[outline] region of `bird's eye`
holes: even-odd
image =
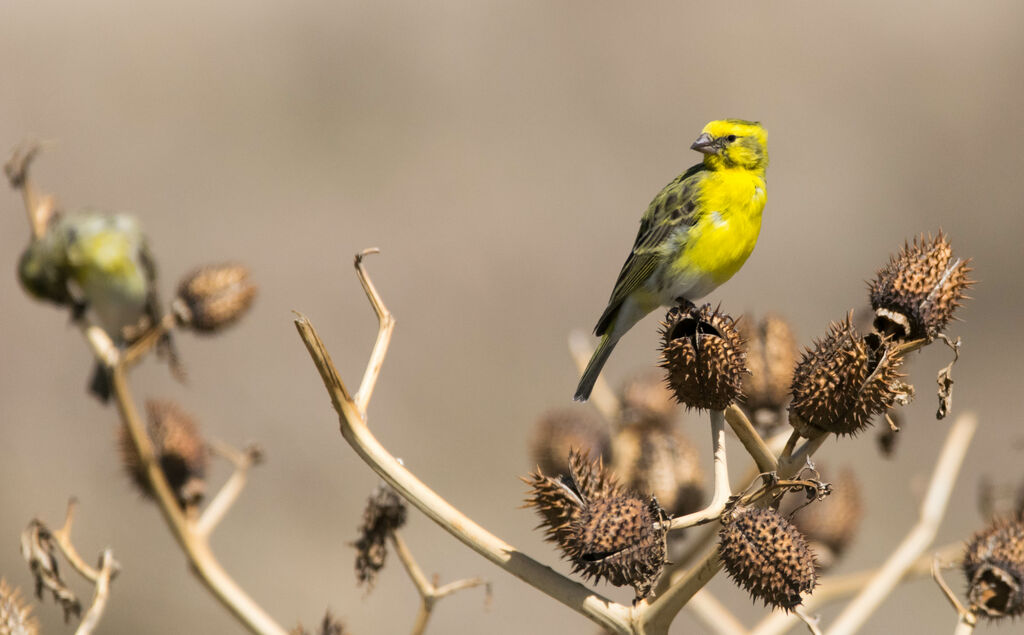
[[[731,143],[736,141],[737,137],[736,135],[729,135],[727,138],[727,140]]]

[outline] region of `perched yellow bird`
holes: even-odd
[[[765,173],[768,162],[765,131],[758,122],[730,119],[709,122],[691,148],[705,155],[703,161],[676,178],[657,194],[644,215],[633,247],[621,270],[606,308],[597,323],[595,333],[601,340],[582,376],[575,394],[576,401],[586,401],[602,368],[620,338],[641,319],[655,309],[681,299],[694,300],[703,297],[732,277],[750,256],[757,242],[766,195]]]

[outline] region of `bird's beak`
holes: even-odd
[[[709,155],[717,153],[716,139],[706,132],[701,134],[691,146],[691,149]]]

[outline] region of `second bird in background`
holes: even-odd
[[[655,309],[683,299],[692,301],[703,297],[728,280],[742,267],[756,245],[766,198],[765,172],[768,162],[765,129],[757,122],[729,119],[709,122],[691,148],[705,155],[703,160],[672,181],[655,196],[641,220],[641,225],[632,249],[621,270],[608,303],[594,330],[601,340],[581,378],[574,399],[586,402],[606,361],[620,338],[641,319]]]

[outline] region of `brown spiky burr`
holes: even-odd
[[[719,552],[725,567],[731,578],[751,594],[752,598],[762,600],[766,604],[789,611],[802,603],[802,594],[808,594],[814,589],[816,582],[815,558],[804,538],[794,526],[774,510],[754,507],[739,507],[723,517],[723,525],[719,532]]]
[[[677,425],[668,422],[662,423],[651,422],[634,424],[621,427],[612,440],[613,458],[611,465],[612,472],[622,481],[623,486],[630,490],[652,495],[673,515],[686,514],[698,510],[704,498],[705,480],[700,464],[698,450]]]
[[[745,342],[747,352],[746,363],[749,373],[743,377],[742,390],[743,395],[742,406],[751,416],[753,423],[762,426],[773,426],[781,420],[781,413],[789,401],[793,372],[798,360],[799,352],[796,339],[788,322],[780,316],[768,313],[758,323],[750,316],[745,316],[738,321],[739,332]]]
[[[968,584],[968,597],[973,611],[982,613],[990,618],[1015,617],[1024,615],[1024,520],[1017,518],[1000,518],[995,520],[985,529],[975,534],[967,546],[963,561],[963,568]]]
[[[580,406],[550,409],[538,419],[529,443],[530,454],[534,462],[544,473],[554,475],[569,474],[568,458],[570,451],[575,449],[588,456],[600,456],[607,461],[610,457],[610,438],[607,425],[598,418],[591,409]]]
[[[825,570],[831,567],[845,551],[857,534],[863,514],[863,501],[859,480],[851,469],[843,468],[831,484],[831,493],[824,498],[804,506],[792,513],[798,505],[807,502],[795,496],[787,497],[779,512],[790,518],[794,525],[806,538],[817,559],[819,569]],[[822,480],[830,480],[828,472],[819,465],[818,469]]]
[[[670,308],[662,325],[662,355],[661,366],[667,370],[667,381],[677,400],[689,408],[720,410],[725,408],[740,396],[745,365],[745,348],[732,318],[706,305],[698,308],[691,304]]]
[[[377,573],[384,567],[387,554],[387,540],[393,532],[405,524],[407,517],[407,511],[404,501],[394,489],[382,483],[368,499],[363,514],[359,537],[353,544],[357,551],[355,566],[359,585],[366,584],[371,589],[375,582]]]
[[[157,460],[181,507],[194,506],[201,502],[205,491],[205,476],[209,461],[208,448],[193,418],[173,401],[150,399],[145,404],[148,417],[148,431]],[[150,498],[155,497],[144,468],[126,427],[119,428],[119,445],[123,464],[132,480],[142,494]]]
[[[38,622],[32,614],[32,606],[25,601],[19,589],[9,586],[5,580],[0,577],[0,635],[36,635],[39,631]]]
[[[558,544],[564,556],[572,562],[573,572],[598,582],[604,580],[616,586],[633,586],[637,601],[647,597],[663,568],[666,554],[667,516],[654,497],[645,499],[624,490],[604,467],[600,459],[593,461],[574,451],[570,456],[570,474],[554,479],[538,471],[523,480],[532,487],[526,504],[535,508],[542,520],[540,527],[546,527],[546,539]]]
[[[861,338],[851,323],[852,311],[843,322],[831,324],[828,334],[805,353],[794,371],[789,421],[802,436],[811,437],[826,432],[842,435],[854,435],[866,428],[874,416],[885,412],[900,398],[908,397],[911,389],[901,381],[902,376],[899,372],[902,360],[890,342],[873,333]]]
[[[876,313],[875,326],[881,333],[893,334],[902,339],[933,338],[944,329],[965,296],[966,291],[973,283],[968,277],[971,270],[968,260],[953,257],[952,247],[945,236],[940,230],[935,238],[920,236],[911,244],[906,242],[897,255],[891,257],[890,261],[878,271],[874,280],[868,285],[871,304]]]
[[[248,311],[257,293],[257,286],[251,281],[249,269],[241,264],[224,264],[200,267],[188,275],[179,283],[178,294],[173,305],[176,318],[179,323],[201,333],[214,333],[236,322]]]

